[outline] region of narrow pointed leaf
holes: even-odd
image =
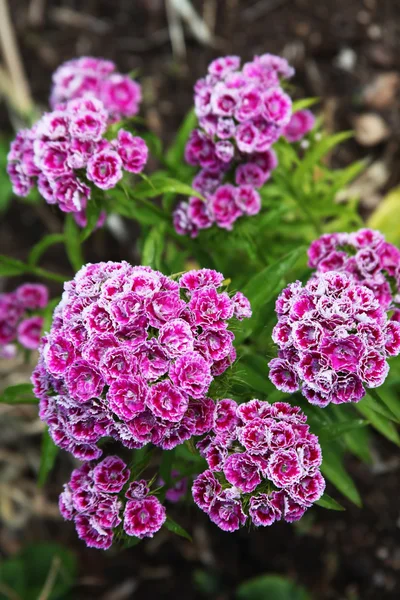
[[[168,516],[164,524],[164,528],[165,527],[170,531],[177,535],[186,539],[192,542],[192,538],[188,532],[181,526]]]
[[[0,396],[0,403],[13,404],[37,404],[38,400],[33,393],[33,387],[31,383],[27,383],[10,386],[4,389]]]
[[[48,429],[46,429],[43,434],[42,438],[41,455],[40,468],[39,466],[38,484],[41,488],[46,482],[49,474],[54,466],[55,462],[59,449],[54,443],[49,434]]]
[[[343,466],[343,461],[337,448],[332,444],[323,445],[323,460],[321,470],[325,477],[345,496],[351,501],[358,506],[361,507],[362,503],[360,495],[352,479]]]
[[[325,492],[322,497],[317,501],[316,500],[316,504],[324,508],[337,511],[345,511],[345,508],[339,503],[334,499],[327,494]]]

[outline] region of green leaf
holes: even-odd
[[[74,271],[78,271],[84,263],[82,252],[80,236],[80,231],[72,215],[67,213],[64,226],[64,231],[66,247],[66,252],[70,263],[74,270]]]
[[[171,518],[172,517],[167,516],[167,518],[164,524],[165,527],[170,531],[177,535],[186,539],[192,542],[192,538],[188,532]]]
[[[370,422],[373,427],[385,437],[400,447],[400,438],[397,430],[394,424],[380,412],[376,412],[371,406],[363,402],[356,404],[356,409]]]
[[[150,225],[152,226],[158,223],[169,220],[166,214],[161,211],[159,207],[143,198],[138,198],[128,195],[128,190],[124,189],[113,189],[113,211],[127,218],[136,220],[143,225]],[[148,188],[150,186],[146,184]]]
[[[316,97],[309,97],[311,98],[307,98],[296,100],[294,101],[292,105],[292,113],[298,112],[298,111],[306,109],[316,104],[320,101],[320,98]]]
[[[187,184],[158,172],[149,177],[149,182],[144,181],[135,186],[131,192],[133,197],[139,199],[154,198],[169,193],[179,194],[187,196],[194,196],[203,199],[202,195]]]
[[[16,259],[11,258],[4,255],[0,255],[0,276],[14,276],[24,274],[27,270],[27,266],[22,262]]]
[[[148,146],[150,155],[154,157],[163,162],[164,158],[164,155],[162,141],[157,135],[152,132],[144,132],[146,133],[141,133],[140,137],[142,137]]]
[[[235,597],[238,600],[312,600],[304,588],[298,586],[289,580],[278,575],[272,575],[268,574],[259,576],[249,580],[239,585],[236,592]]]
[[[332,444],[323,444],[323,460],[321,470],[324,475],[342,494],[355,504],[360,507],[362,506],[361,498],[357,489],[351,477],[344,468],[341,456],[337,448]]]
[[[338,511],[343,511],[346,509],[334,499],[327,494],[325,492],[322,497],[317,501],[316,500],[316,504],[326,509],[328,509]]]
[[[88,201],[86,211],[87,224],[83,229],[80,234],[80,238],[81,242],[85,241],[89,237],[96,227],[98,222],[101,211],[101,205],[99,201],[95,197],[93,193],[91,199]]]
[[[133,547],[139,544],[142,540],[141,538],[133,537],[135,536],[132,536],[124,538],[123,547],[125,549]]]
[[[344,435],[347,433],[366,426],[367,422],[365,420],[356,418],[354,419],[330,424],[322,427],[316,432],[320,440],[331,441]]]
[[[30,252],[28,256],[28,265],[33,266],[37,265],[40,259],[47,249],[56,244],[64,243],[64,234],[50,234],[43,237],[38,243],[34,245]]]
[[[306,175],[312,175],[313,169],[318,163],[328,152],[341,143],[353,136],[353,132],[343,132],[330,136],[324,137],[315,145],[311,147],[296,170],[293,176],[293,184],[295,189],[299,187],[301,188],[303,184],[303,180]]]
[[[170,486],[172,479],[172,470],[175,453],[175,449],[170,450],[165,450],[162,455],[162,459],[160,467],[160,475],[164,482],[164,488],[167,490]]]
[[[197,118],[193,109],[191,109],[187,115],[178,131],[174,141],[170,148],[168,150],[166,156],[166,161],[169,167],[175,169],[179,169],[179,166],[184,163],[184,153],[186,144],[190,134],[197,126]]]
[[[389,420],[395,422],[399,422],[399,420],[396,416],[385,404],[378,394],[375,389],[369,389],[365,397],[359,402],[355,406],[358,410],[360,406],[365,407],[379,414]]]
[[[5,388],[0,396],[0,403],[15,404],[37,404],[38,400],[33,393],[33,386],[29,383],[24,384],[19,384],[11,386]]]
[[[54,443],[49,434],[48,429],[46,429],[43,434],[42,439],[41,454],[41,458],[38,477],[38,484],[41,488],[46,482],[49,474],[54,466],[55,462],[59,449]]]
[[[0,583],[12,590],[17,598],[25,600],[37,600],[41,598],[48,600],[60,600],[66,596],[76,582],[77,572],[76,560],[73,552],[57,544],[44,542],[40,543],[36,542],[27,546],[17,555],[10,559],[2,561],[0,567]],[[1,596],[1,598],[13,599],[14,595]]]
[[[162,222],[152,228],[146,237],[143,245],[141,265],[149,266],[157,270],[161,270],[161,260],[164,249],[166,224]]]
[[[260,309],[276,296],[282,284],[282,279],[289,270],[294,267],[300,257],[305,254],[305,248],[301,247],[294,250],[275,263],[265,268],[260,272],[253,276],[241,292],[248,298],[251,304],[253,314],[252,318],[242,322],[238,331],[235,335],[236,343],[240,343],[250,335],[256,325],[258,313]]]

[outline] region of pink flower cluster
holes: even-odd
[[[282,519],[288,522],[298,521],[308,508],[322,496],[326,484],[319,470],[322,460],[321,449],[317,437],[309,432],[306,417],[299,408],[285,403],[271,403],[255,400],[238,405],[231,399],[218,400],[215,410],[212,433],[199,442],[197,446],[201,454],[207,461],[209,468],[195,479],[192,489],[193,498],[197,505],[208,514],[212,522],[225,531],[232,532],[244,525],[248,519],[256,526],[268,526]]]
[[[150,491],[146,481],[134,481],[128,484],[130,477],[130,471],[124,461],[116,456],[108,456],[100,462],[86,463],[73,471],[69,483],[65,485],[59,499],[59,506],[62,516],[67,520],[73,520],[80,539],[84,540],[88,547],[106,550],[112,545],[115,531],[122,522],[123,531],[128,535],[139,538],[152,537],[162,526],[166,519],[166,512],[164,507],[154,495],[150,495]]]
[[[50,113],[46,113],[31,129],[19,131],[9,150],[7,170],[15,193],[20,196],[26,196],[36,183],[40,193],[49,204],[57,204],[62,211],[75,213],[78,224],[84,223],[87,203],[91,196],[90,181],[95,186],[103,190],[113,188],[123,176],[123,170],[136,174],[142,171],[147,161],[148,149],[143,140],[122,129],[119,130],[117,139],[110,141],[104,137],[108,124],[108,114],[102,102],[95,98],[77,99],[70,101]]]
[[[382,233],[369,229],[362,229],[353,233],[339,233],[325,234],[313,242],[308,250],[309,266],[322,273],[333,270],[346,272],[354,281],[363,285],[372,290],[381,307],[386,310],[395,308],[397,304],[400,305],[400,250],[386,241]]]
[[[315,118],[312,112],[308,110],[304,109],[305,110],[300,110],[292,114],[291,118],[288,124],[285,126],[283,134],[287,140],[291,143],[299,141],[314,127],[315,122]]]
[[[116,66],[112,61],[91,57],[82,57],[63,63],[53,74],[53,86],[50,99],[50,104],[53,109],[57,109],[60,104],[73,99],[88,97],[93,97],[102,101],[106,110],[111,118],[118,120],[123,117],[131,117],[137,114],[142,97],[141,92],[141,86],[127,75],[122,75],[116,71]]]
[[[43,321],[43,317],[33,314],[37,311],[46,307],[48,303],[48,290],[44,285],[31,283],[27,283],[18,287],[14,292],[0,294],[0,358],[13,358],[17,352],[16,341],[22,346],[29,350],[34,350],[38,348],[41,336]]]
[[[199,128],[193,131],[186,146],[185,157],[188,164],[201,168],[192,185],[206,200],[191,197],[188,203],[180,203],[174,215],[174,225],[179,234],[195,237],[199,230],[211,227],[214,223],[219,227],[231,230],[235,221],[242,215],[252,216],[260,211],[261,201],[258,189],[268,180],[277,163],[276,156],[271,147],[283,134],[291,119],[292,113],[292,103],[290,97],[282,90],[280,79],[290,77],[295,73],[284,58],[265,53],[240,67],[240,57],[232,56],[217,59],[209,65],[207,76],[195,83],[195,110],[199,123]]]
[[[273,331],[273,340],[279,347],[278,357],[269,362],[270,379],[279,390],[289,393],[296,392],[301,388],[301,392],[310,403],[323,407],[331,403],[337,404],[360,401],[365,394],[365,387],[374,388],[382,385],[388,373],[387,357],[398,355],[400,351],[400,323],[388,319],[387,313],[370,287],[356,283],[353,277],[345,272],[329,271],[316,273],[304,286],[298,281],[289,285],[278,298],[276,304],[278,322]]]
[[[39,362],[33,374],[34,391],[40,400],[40,416],[47,423],[54,442],[82,460],[96,459],[103,453],[96,443],[105,436],[113,437],[129,448],[139,448],[150,442],[164,449],[171,449],[193,436],[204,434],[211,428],[214,402],[206,396],[212,380],[227,370],[235,359],[234,334],[227,328],[231,319],[241,319],[251,316],[250,303],[239,291],[232,297],[220,289],[224,279],[223,274],[207,269],[186,272],[177,282],[148,267],[132,267],[127,262],[87,264],[78,272],[73,280],[65,284],[63,297],[55,312],[50,333],[43,339]]]

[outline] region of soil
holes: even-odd
[[[365,135],[346,143],[332,159],[340,166],[365,156],[385,174],[362,189],[363,207],[368,211],[378,203],[388,189],[400,183],[400,103],[396,88],[400,80],[400,2],[394,0],[208,0],[192,2],[215,33],[214,45],[202,45],[186,30],[186,56],[180,58],[173,55],[163,0],[13,0],[9,2],[27,76],[34,99],[45,107],[52,71],[63,61],[82,54],[103,56],[115,60],[122,72],[139,70],[144,92],[143,113],[151,128],[168,143],[192,102],[192,85],[204,72],[211,59],[221,54],[240,54],[245,60],[261,52],[283,53],[296,68],[296,96],[320,96],[319,110],[331,131],[357,126],[357,118],[371,112],[387,125],[387,134],[376,144],[365,146]],[[172,515],[193,534],[193,544],[166,532],[129,550],[103,553],[88,550],[77,539],[72,526],[60,522],[55,502],[62,483],[67,479],[71,466],[69,457],[59,459],[56,476],[44,491],[37,491],[33,483],[39,455],[39,429],[35,411],[29,408],[1,409],[0,484],[14,493],[11,512],[0,509],[5,525],[0,534],[0,553],[6,557],[29,541],[55,540],[75,550],[80,565],[78,586],[71,597],[77,600],[204,598],[230,599],[240,581],[265,573],[285,574],[307,587],[317,600],[388,600],[400,597],[400,566],[399,457],[397,449],[378,438],[374,439],[374,464],[369,467],[349,458],[348,467],[362,494],[364,506],[361,510],[344,502],[347,511],[339,514],[317,508],[297,526],[278,525],[264,531],[223,534],[196,510],[180,506],[172,509]],[[15,201],[0,224],[0,251],[25,260],[28,250],[47,230],[60,231],[60,216],[48,206],[31,207]],[[126,239],[118,242],[110,232],[99,232],[87,245],[87,259],[136,260],[135,227],[129,224]],[[62,250],[49,253],[42,266],[54,271],[69,273]],[[0,124],[6,136],[11,134],[12,114],[2,111]],[[14,373],[5,375],[8,382],[17,382],[22,376],[18,364]]]

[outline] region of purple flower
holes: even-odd
[[[104,150],[92,156],[89,160],[87,166],[87,175],[88,179],[101,189],[106,190],[113,188],[123,176],[122,169],[123,163],[119,155],[114,150]]]
[[[124,530],[128,535],[140,538],[151,537],[162,527],[166,519],[166,510],[155,496],[147,496],[146,498],[138,500],[128,500],[124,513]]]
[[[259,213],[261,209],[261,199],[259,193],[250,185],[241,185],[238,189],[236,197],[236,202],[240,210],[247,215],[252,216]]]
[[[110,493],[115,493],[120,492],[129,478],[129,470],[124,462],[118,456],[109,456],[96,465],[93,471],[93,479],[95,487],[99,492]]]
[[[235,531],[245,524],[247,518],[242,508],[240,500],[229,498],[227,494],[228,490],[225,490],[219,494],[212,503],[209,510],[209,514],[211,521],[224,531],[231,532]]]
[[[170,368],[170,377],[173,383],[182,391],[194,398],[201,398],[206,392],[213,378],[210,372],[210,365],[198,352],[187,352],[184,356],[180,356]]]
[[[27,318],[20,322],[17,329],[17,338],[19,343],[26,348],[30,350],[34,350],[38,348],[40,340],[43,323],[43,318],[39,316]]]
[[[193,499],[200,508],[206,512],[208,512],[215,497],[216,497],[222,492],[222,487],[214,475],[209,469],[198,475],[193,484],[192,491]]]
[[[123,162],[124,169],[135,174],[139,173],[143,170],[148,158],[148,148],[144,140],[139,137],[135,137],[127,131],[121,129],[118,133],[118,140],[116,146],[117,151]]]
[[[259,494],[250,498],[249,516],[251,517],[253,523],[256,527],[263,526],[270,526],[276,521],[280,520],[282,516],[281,495],[279,492],[273,492],[270,494]]]
[[[146,480],[143,479],[138,481],[134,481],[130,483],[128,489],[125,494],[125,497],[131,500],[141,500],[145,498],[150,492],[149,486],[147,484]]]
[[[189,305],[194,317],[194,323],[205,329],[226,329],[226,320],[232,318],[234,309],[233,304],[226,292],[218,293],[214,287],[209,286],[194,291],[190,300]]]
[[[173,386],[167,379],[152,386],[147,399],[147,405],[156,417],[159,417],[167,421],[180,422],[188,407],[188,397]]]
[[[182,319],[173,319],[166,323],[160,328],[159,337],[159,341],[165,352],[169,358],[173,359],[183,355],[193,350],[194,340],[193,334],[189,324]]]
[[[134,417],[141,413],[145,409],[145,405],[147,394],[147,388],[141,378],[132,376],[133,377],[122,377],[112,382],[107,393],[107,398],[110,408],[117,416],[126,421],[130,421]]]
[[[245,453],[240,453],[236,454],[231,454],[225,461],[223,469],[227,481],[245,493],[253,492],[261,481],[261,477],[259,471],[257,463],[253,460],[251,456]]]
[[[263,97],[264,115],[267,120],[271,121],[276,125],[280,127],[285,127],[289,122],[291,118],[291,113],[292,103],[290,97],[279,88],[271,88],[265,92]]]
[[[26,309],[31,310],[42,309],[46,307],[48,303],[49,298],[49,294],[48,290],[45,285],[39,284],[27,283],[18,287],[15,291],[16,296],[17,300],[26,311]]]
[[[90,399],[99,396],[102,392],[104,386],[100,373],[83,360],[73,362],[68,370],[66,376],[66,383],[69,392],[74,399],[79,402],[85,402]]]
[[[268,474],[273,483],[278,487],[285,487],[297,483],[301,478],[303,473],[301,465],[296,451],[292,449],[286,450],[279,450],[271,456],[268,462]]]
[[[242,213],[236,202],[237,190],[232,184],[226,184],[218,188],[212,197],[210,205],[213,216],[216,222],[220,227],[228,230],[232,230],[233,224]]]
[[[315,122],[315,118],[313,114],[309,110],[303,109],[292,114],[289,123],[285,126],[284,131],[284,135],[288,141],[292,143],[301,140],[314,126]]]

